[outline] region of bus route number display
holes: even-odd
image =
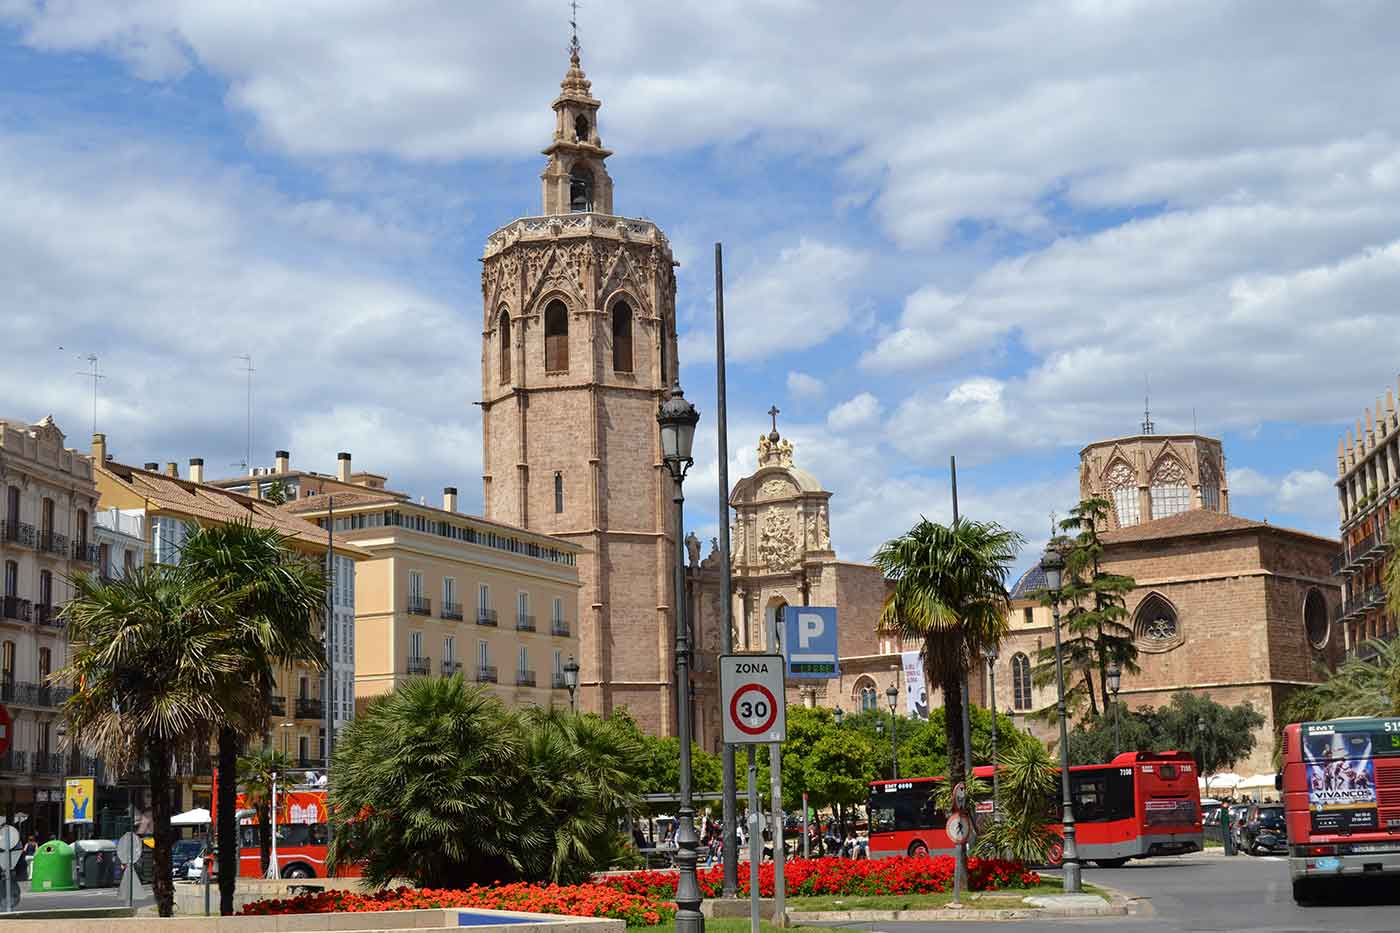
[[[785,682],[784,658],[780,655],[727,655],[720,658],[721,706],[723,717],[723,741],[729,744],[764,744],[784,741],[786,737]]]

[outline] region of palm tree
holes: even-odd
[[[1058,767],[1040,741],[1019,742],[1003,753],[996,764],[999,774],[1000,794],[998,804],[1001,819],[983,825],[974,850],[978,855],[1016,859],[1029,864],[1050,862],[1051,849],[1059,842],[1057,836],[1048,826],[1049,808],[1046,801],[1052,800],[1058,786]]]
[[[244,663],[217,687],[225,713],[218,728],[217,837],[219,841],[218,858],[221,915],[232,915],[238,864],[236,805],[238,758],[248,738],[265,734],[277,667],[299,663],[318,670],[323,666],[324,651],[313,620],[323,613],[326,576],[318,563],[288,548],[289,538],[274,529],[254,526],[251,522],[234,522],[198,529],[186,539],[181,551],[180,569],[189,579],[220,594],[229,609],[224,619],[241,647]]]
[[[223,720],[219,691],[222,681],[244,665],[243,652],[224,624],[230,605],[213,587],[193,585],[176,567],[156,566],[133,570],[122,580],[101,586],[93,575],[74,576],[75,597],[63,609],[70,649],[68,665],[54,676],[76,687],[62,707],[71,742],[100,757],[117,773],[126,773],[143,757],[148,764],[154,826],[154,892],[161,917],[172,915],[174,882],[171,875],[173,762],[176,752],[194,742],[208,742],[210,724]]]
[[[266,877],[270,861],[272,836],[271,812],[274,778],[287,783],[286,778],[292,769],[291,761],[287,756],[269,746],[265,746],[252,755],[242,756],[238,759],[238,778],[244,789],[245,804],[256,812],[258,836],[260,849],[260,876]]]
[[[1009,602],[1006,584],[1009,568],[1023,540],[1021,536],[996,524],[959,519],[947,526],[921,519],[909,532],[884,544],[877,552],[873,562],[894,585],[885,601],[879,623],[882,630],[906,638],[918,638],[929,687],[943,690],[949,780],[963,781],[967,764],[964,760],[961,689],[968,672],[987,647],[998,645],[1008,630],[1007,616]]]

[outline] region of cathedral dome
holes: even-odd
[[[1024,572],[1013,587],[1010,593],[1010,599],[1015,600],[1037,598],[1037,594],[1046,589],[1046,581],[1045,574],[1038,561]]]

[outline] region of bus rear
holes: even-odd
[[[1170,751],[1158,753],[1141,753],[1115,758],[1115,764],[1123,763],[1124,757],[1131,757],[1136,780],[1135,804],[1140,826],[1141,856],[1184,854],[1203,850],[1204,836],[1196,769],[1192,756],[1183,752]]]
[[[1283,735],[1283,770],[1277,779],[1283,798],[1289,846],[1289,864],[1295,901],[1305,902],[1316,899],[1326,881],[1343,877],[1372,878],[1381,883],[1393,883],[1400,874],[1400,718],[1355,718],[1287,725]]]

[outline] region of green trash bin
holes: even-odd
[[[33,892],[43,891],[76,890],[77,886],[74,879],[74,851],[71,846],[59,840],[50,840],[39,847],[30,865],[30,887]]]

